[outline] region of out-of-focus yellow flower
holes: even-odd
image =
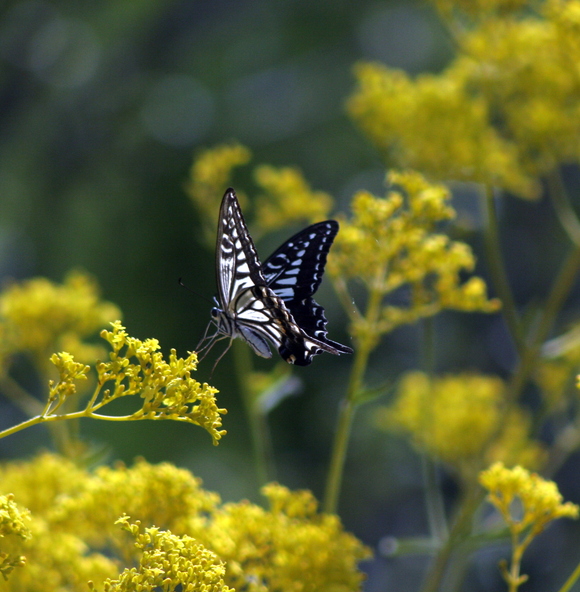
[[[14,497],[11,493],[7,495],[0,495],[0,573],[3,577],[5,581],[14,568],[23,566],[27,559],[21,555],[6,552],[6,546],[3,539],[13,536],[18,537],[23,540],[29,539],[31,535],[29,527],[30,517],[29,511],[21,508],[14,502]]]
[[[501,514],[509,529],[512,540],[512,564],[509,571],[504,563],[500,564],[500,569],[511,590],[515,590],[528,579],[526,575],[520,575],[520,566],[522,555],[533,539],[544,530],[548,523],[556,519],[564,517],[575,519],[579,516],[579,506],[570,502],[562,503],[563,498],[554,482],[545,480],[535,473],[531,473],[520,466],[508,469],[500,461],[480,473],[479,481],[489,492],[487,498]]]
[[[108,577],[110,590],[132,590],[130,582],[150,585],[163,575],[183,583],[181,578],[194,577],[213,586],[223,585],[252,592],[283,589],[304,592],[324,590],[358,591],[364,576],[356,566],[371,553],[354,536],[345,533],[337,516],[318,513],[316,499],[307,491],[292,492],[274,483],[263,489],[271,507],[265,509],[248,502],[221,504],[218,494],[202,490],[201,482],[188,472],[168,464],[152,465],[140,460],[134,467],[102,467],[91,474],[59,456],[45,454],[28,462],[8,463],[0,467],[0,487],[32,506],[34,545],[13,550],[27,556],[27,566],[12,573],[6,592],[26,591],[34,576],[48,582],[47,589],[56,590],[63,587],[72,592],[86,590],[87,581],[93,580],[95,589],[101,590]],[[120,519],[126,530],[121,530],[113,523],[126,514],[132,517]],[[194,574],[186,569],[188,558]],[[124,566],[128,568],[118,577]]]
[[[266,165],[256,167],[254,174],[257,184],[265,191],[265,195],[260,196],[256,203],[256,225],[259,233],[278,229],[302,221],[312,223],[326,219],[333,204],[332,197],[325,192],[312,190],[299,170],[290,167],[278,168]]]
[[[130,513],[132,520],[169,530],[178,535],[187,534],[192,525],[197,524],[201,527],[206,523],[206,518],[220,503],[220,495],[203,489],[201,480],[194,477],[190,472],[167,463],[152,465],[141,459],[129,468],[118,462],[114,468],[105,466],[97,468],[94,473],[83,475],[74,495],[69,495],[49,512],[51,522],[55,527],[82,537],[93,547],[121,549],[127,540],[113,523],[124,513]]]
[[[355,69],[358,86],[348,102],[349,114],[384,155],[389,165],[401,168],[413,168],[442,181],[453,180],[473,181],[503,187],[519,195],[533,198],[537,190],[533,179],[526,174],[518,161],[517,147],[494,129],[490,122],[489,106],[483,98],[475,94],[466,86],[464,77],[451,68],[439,75],[420,75],[413,81],[403,72],[375,63],[359,63]]]
[[[480,19],[493,16],[504,15],[517,12],[530,3],[530,0],[429,0],[443,15],[449,17],[455,12],[462,13],[470,16],[475,19]]]
[[[247,164],[251,158],[251,153],[249,149],[238,143],[231,143],[217,146],[202,152],[195,158],[190,170],[190,177],[185,189],[197,209],[201,212],[205,238],[209,245],[213,245],[215,241],[215,232],[220,202],[226,188],[231,185],[231,176],[234,168]],[[238,199],[244,203],[244,194],[237,190]]]
[[[536,467],[542,455],[541,446],[529,439],[529,424],[523,411],[512,411],[504,424],[504,428],[491,443],[503,414],[503,398],[505,386],[502,380],[496,377],[467,374],[430,379],[425,373],[411,372],[402,379],[393,406],[378,410],[377,421],[382,427],[408,433],[416,447],[462,470],[472,468],[474,459],[488,460],[490,458],[529,463]]]
[[[217,556],[191,537],[186,535],[179,537],[168,531],[161,531],[158,527],[144,528],[141,533],[140,522],[130,523],[129,517],[125,516],[116,521],[135,538],[135,547],[140,551],[139,566],[125,569],[120,575],[118,579],[108,580],[104,583],[104,592],[132,592],[136,590],[144,592],[153,592],[160,589],[182,589],[186,591],[202,590],[206,592],[235,592],[224,583],[225,565]],[[91,585],[92,591],[97,589]]]
[[[580,106],[577,99],[580,89],[580,76],[577,65],[580,61],[580,26],[578,22],[579,0],[550,0],[539,4],[514,0],[432,0],[456,33],[458,55],[440,75],[419,75],[413,80],[402,72],[376,64],[361,63],[356,68],[358,88],[348,102],[349,114],[395,166],[413,167],[442,180],[453,179],[478,182],[503,188],[521,197],[532,198],[540,194],[540,178],[566,163],[578,163],[580,159]],[[467,15],[472,24],[467,28],[461,14]],[[521,6],[527,10],[515,14]]]
[[[445,187],[428,183],[422,176],[414,172],[398,173],[390,172],[389,181],[401,188],[391,190],[385,198],[379,198],[361,190],[352,201],[353,219],[348,221],[343,220],[328,262],[328,272],[335,279],[346,310],[351,312],[352,331],[355,337],[363,341],[368,337],[376,339],[399,325],[434,315],[444,309],[491,312],[499,309],[499,301],[487,299],[485,282],[475,276],[462,283],[460,274],[473,269],[475,260],[470,248],[464,243],[452,241],[445,235],[434,233],[437,224],[453,217],[455,213],[449,202],[449,193]],[[363,316],[352,312],[351,297],[344,293],[344,281],[350,279],[359,279],[372,295],[368,301],[379,301],[380,311],[377,315]],[[402,288],[410,289],[408,306],[400,306],[383,301],[387,296]]]
[[[43,278],[36,278],[11,285],[0,294],[0,329],[3,339],[2,349],[6,353],[30,353],[39,369],[44,370],[50,355],[55,351],[61,351],[66,345],[71,353],[84,362],[103,356],[104,352],[103,348],[87,344],[82,341],[91,336],[110,322],[121,317],[121,312],[113,303],[100,300],[99,290],[95,281],[87,274],[77,271],[69,274],[61,286]]]

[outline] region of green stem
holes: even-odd
[[[274,477],[274,470],[273,453],[269,428],[266,417],[257,405],[255,405],[252,393],[248,386],[249,375],[253,366],[251,356],[251,352],[247,345],[240,340],[234,340],[233,346],[234,354],[234,363],[239,387],[249,426],[258,485],[262,486]]]
[[[570,239],[574,244],[580,246],[580,222],[577,215],[572,206],[559,170],[557,169],[547,175],[547,181],[549,189],[549,193],[553,203],[554,209],[560,223]]]
[[[580,266],[580,246],[575,246],[562,265],[545,305],[543,313],[540,318],[533,336],[524,351],[517,369],[513,376],[510,384],[509,395],[512,402],[517,400],[534,369],[541,350],[542,345],[549,335],[557,316],[570,292]]]
[[[437,470],[437,463],[427,454],[421,454],[421,460],[422,472],[425,485],[425,504],[431,535],[439,544],[448,537],[448,527],[444,507],[444,503]],[[422,320],[423,336],[421,341],[423,365],[427,374],[432,377],[435,370],[435,333],[433,317]]]
[[[502,311],[518,352],[521,354],[525,348],[523,333],[518,313],[503,261],[499,232],[499,227],[493,191],[488,185],[480,194],[483,201],[483,210],[485,214],[484,242],[486,257],[493,283],[502,302]]]
[[[327,480],[323,505],[323,511],[327,513],[336,513],[342,482],[345,461],[356,404],[357,395],[362,391],[364,379],[369,357],[375,343],[375,334],[366,330],[366,334],[355,349],[353,365],[345,396],[340,403],[338,420],[333,442],[329,472]],[[382,290],[374,288],[370,293],[365,320],[367,327],[375,327],[379,317],[382,298]]]
[[[43,406],[41,402],[26,391],[13,379],[8,375],[4,375],[0,380],[0,388],[5,395],[19,408],[30,417],[33,417],[42,413]]]
[[[452,525],[448,536],[435,557],[420,592],[437,592],[440,588],[442,582],[445,576],[450,559],[455,547],[467,537],[470,532],[474,513],[477,507],[481,502],[484,496],[480,487],[475,484],[466,494],[463,499],[458,512]]]
[[[579,563],[565,583],[562,587],[558,592],[569,592],[573,586],[580,577],[580,565]]]

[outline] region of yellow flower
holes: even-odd
[[[31,535],[29,527],[30,517],[30,513],[26,510],[21,509],[14,501],[14,497],[11,493],[7,495],[0,495],[0,573],[3,577],[5,581],[14,568],[23,566],[27,560],[24,556],[10,553],[5,551],[6,545],[2,539],[8,536],[16,536],[23,540],[29,539]]]
[[[555,519],[565,517],[575,519],[579,516],[579,507],[571,502],[562,503],[562,496],[559,492],[556,483],[542,479],[538,474],[530,473],[519,465],[509,470],[500,461],[480,473],[479,481],[489,492],[487,498],[501,514],[509,529],[512,540],[512,564],[509,571],[504,563],[500,564],[503,577],[510,586],[510,590],[516,590],[528,577],[520,574],[520,565],[523,554],[533,539],[544,530],[548,523]]]
[[[462,70],[451,67],[440,75],[420,75],[413,81],[403,72],[375,63],[359,63],[355,69],[358,86],[348,102],[348,112],[362,130],[383,153],[388,163],[400,168],[413,168],[442,181],[453,180],[473,181],[503,187],[523,197],[533,197],[538,193],[534,179],[526,174],[518,161],[517,145],[502,136],[490,123],[490,109],[483,97],[474,93],[467,85]]]
[[[257,200],[256,207],[256,224],[259,231],[271,231],[301,221],[312,223],[326,219],[333,204],[332,196],[324,192],[312,190],[300,172],[294,168],[277,168],[263,164],[255,169],[254,174],[257,183],[266,193]]]
[[[390,173],[388,180],[401,188],[391,190],[385,198],[378,198],[365,191],[358,192],[352,201],[353,219],[348,221],[343,220],[328,262],[328,273],[335,279],[346,310],[351,312],[352,332],[359,341],[378,337],[399,325],[434,315],[446,308],[459,310],[492,312],[499,308],[498,300],[488,300],[484,281],[475,277],[462,284],[461,273],[473,270],[475,259],[469,247],[463,243],[452,241],[445,235],[434,233],[437,224],[453,217],[455,213],[449,203],[449,194],[445,187],[429,183],[416,172]],[[371,295],[368,300],[374,302],[378,310],[376,314],[363,316],[352,310],[350,295],[346,294],[344,282],[350,279],[360,279]],[[383,303],[385,297],[402,288],[410,289],[409,304],[405,306]]]
[[[221,144],[202,152],[195,159],[190,170],[190,177],[186,190],[190,198],[202,215],[205,239],[208,244],[213,246],[215,239],[215,231],[219,209],[220,201],[226,188],[231,184],[231,176],[234,168],[247,164],[251,158],[251,151],[239,143]],[[244,200],[244,193],[237,191],[238,200],[243,204]]]
[[[577,518],[579,513],[579,506],[570,502],[562,503],[562,496],[559,492],[556,483],[545,480],[535,473],[531,473],[519,465],[509,470],[501,462],[497,462],[480,474],[480,482],[489,491],[488,500],[499,510],[507,524],[519,533],[530,528],[537,534],[542,531],[550,521],[562,517]],[[523,512],[520,517],[519,512],[514,515],[513,503],[517,496],[520,500]]]
[[[357,568],[357,563],[371,554],[356,538],[344,532],[338,516],[318,513],[316,500],[309,491],[292,492],[278,484],[271,484],[262,490],[270,502],[268,510],[248,502],[221,504],[219,496],[202,488],[201,482],[187,471],[168,464],[152,465],[142,460],[132,467],[102,467],[91,473],[58,456],[45,454],[29,462],[9,463],[0,467],[0,486],[32,506],[34,545],[15,550],[27,556],[27,563],[11,588],[10,581],[18,575],[12,572],[7,592],[27,590],[33,578],[42,579],[50,590],[66,589],[72,592],[86,590],[87,581],[93,580],[95,590],[135,590],[141,584],[147,590],[163,581],[185,584],[192,581],[206,584],[213,590],[228,587],[254,592],[283,589],[304,592],[323,590],[359,591],[364,576]],[[116,521],[124,526],[124,531],[115,526]]]
[[[579,0],[550,0],[536,5],[520,0],[433,0],[455,34],[459,53],[446,69],[438,75],[421,75],[413,79],[401,72],[377,64],[359,63],[355,72],[359,86],[348,102],[349,114],[395,166],[416,168],[442,180],[457,179],[501,187],[521,197],[532,198],[540,195],[540,179],[566,163],[579,163],[580,157],[580,106],[577,99],[580,88],[580,77],[577,66],[580,60]],[[468,15],[471,25],[466,27],[462,12]],[[516,14],[521,6],[527,9]]]
[[[126,568],[117,579],[105,581],[104,592],[131,592],[138,590],[145,592],[153,592],[160,589],[181,589],[185,591],[203,590],[205,592],[235,592],[224,584],[225,565],[216,555],[192,538],[186,535],[179,537],[168,531],[162,531],[156,527],[146,528],[141,532],[139,520],[132,525],[126,515],[116,521],[135,538],[135,546],[141,553],[138,567]],[[95,590],[95,586],[90,586],[90,590]]]
[[[529,439],[529,422],[523,411],[517,409],[510,412],[502,431],[496,437],[495,432],[503,414],[503,398],[505,386],[502,380],[496,377],[469,374],[453,375],[432,379],[420,372],[411,372],[402,379],[393,406],[378,410],[377,421],[381,427],[408,433],[416,447],[462,470],[468,471],[474,464],[474,459],[500,458],[505,461],[527,462],[536,467],[542,455],[541,447]],[[490,448],[490,438],[495,437]]]
[[[72,272],[66,278],[64,284],[58,285],[44,278],[36,278],[11,285],[0,294],[0,327],[4,339],[3,348],[6,352],[13,353],[26,352],[32,356],[39,369],[44,370],[48,359],[52,352],[64,349],[64,345],[83,362],[103,355],[103,349],[81,342],[110,322],[121,317],[119,309],[112,303],[100,300],[98,285],[90,276],[80,272]]]
[[[338,516],[317,513],[317,504],[311,493],[306,491],[292,492],[276,483],[264,487],[262,491],[269,501],[270,509],[263,509],[247,502],[225,505],[214,513],[211,520],[205,528],[191,532],[209,548],[216,552],[227,564],[227,583],[236,589],[243,589],[249,592],[263,592],[269,590],[291,590],[297,592],[316,592],[320,590],[359,590],[364,576],[356,569],[357,562],[370,557],[370,552],[353,536],[343,532]]]

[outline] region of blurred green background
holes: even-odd
[[[354,85],[350,67],[359,59],[378,60],[413,73],[440,70],[453,53],[438,18],[427,5],[415,1],[242,0],[188,1],[130,0],[86,2],[5,1],[0,8],[0,277],[20,279],[41,275],[60,282],[69,269],[79,267],[97,276],[105,297],[121,307],[127,329],[135,338],[157,337],[165,353],[175,347],[181,356],[196,346],[209,319],[210,304],[178,286],[178,277],[209,299],[215,293],[214,254],[203,245],[199,219],[183,189],[195,151],[235,138],[252,149],[255,163],[299,166],[313,187],[330,192],[345,212],[353,192],[360,187],[383,193],[384,164],[346,117],[343,103]],[[229,433],[215,449],[206,433],[194,426],[159,422],[114,423],[86,421],[82,429],[95,445],[110,447],[109,458],[130,462],[139,454],[154,462],[168,460],[188,468],[227,500],[258,499],[247,426],[234,382],[231,352],[221,362],[210,382],[219,389],[218,402],[229,410],[223,424]],[[372,406],[361,411],[354,427],[340,512],[346,527],[372,546],[383,537],[426,534],[419,458],[405,442],[377,432],[369,421]],[[321,355],[309,367],[293,370],[302,385],[299,395],[286,400],[273,412],[271,422],[279,481],[292,488],[308,488],[321,498],[338,404],[350,366],[350,358]],[[518,301],[525,302],[542,295],[543,280],[561,255],[559,235],[553,235],[553,216],[544,207],[511,201],[502,214],[511,232],[504,243]],[[500,317],[447,314],[437,320],[439,369],[506,372],[514,358]],[[421,328],[411,327],[395,331],[375,353],[368,381],[381,383],[419,365]],[[426,559],[420,557],[393,561],[378,559],[369,566],[368,590],[417,590]],[[0,459],[22,457],[50,443],[41,426],[0,441]],[[479,560],[470,577],[469,590],[495,590],[500,584],[495,549]],[[331,338],[346,343],[345,318],[326,280],[317,297],[327,311]],[[466,192],[455,201],[472,243],[479,250],[478,217]],[[288,229],[257,244],[264,257],[296,229]],[[23,419],[14,408],[0,404],[0,425],[5,427]],[[197,379],[207,380],[219,346],[199,369]],[[555,540],[563,540],[566,529],[578,537],[571,524],[556,524]],[[452,479],[443,479],[450,502],[456,494]],[[563,495],[574,502],[579,487],[568,486]],[[270,369],[275,362],[256,360],[259,368]],[[546,582],[525,563],[533,581]],[[543,557],[546,571],[554,558]]]

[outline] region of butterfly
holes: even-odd
[[[216,333],[208,339],[205,334],[200,344],[207,338],[209,342],[201,351],[208,349],[220,338],[242,338],[260,357],[271,358],[270,344],[276,348],[283,359],[290,363],[305,366],[311,363],[313,356],[325,351],[332,354],[353,353],[352,348],[327,339],[325,311],[312,297],[320,285],[329,249],[338,231],[338,222],[330,220],[312,225],[296,234],[284,243],[262,264],[250,235],[234,190],[229,187],[222,200],[219,216],[216,247],[216,272],[218,292],[215,306],[211,312],[213,324],[217,327]]]

